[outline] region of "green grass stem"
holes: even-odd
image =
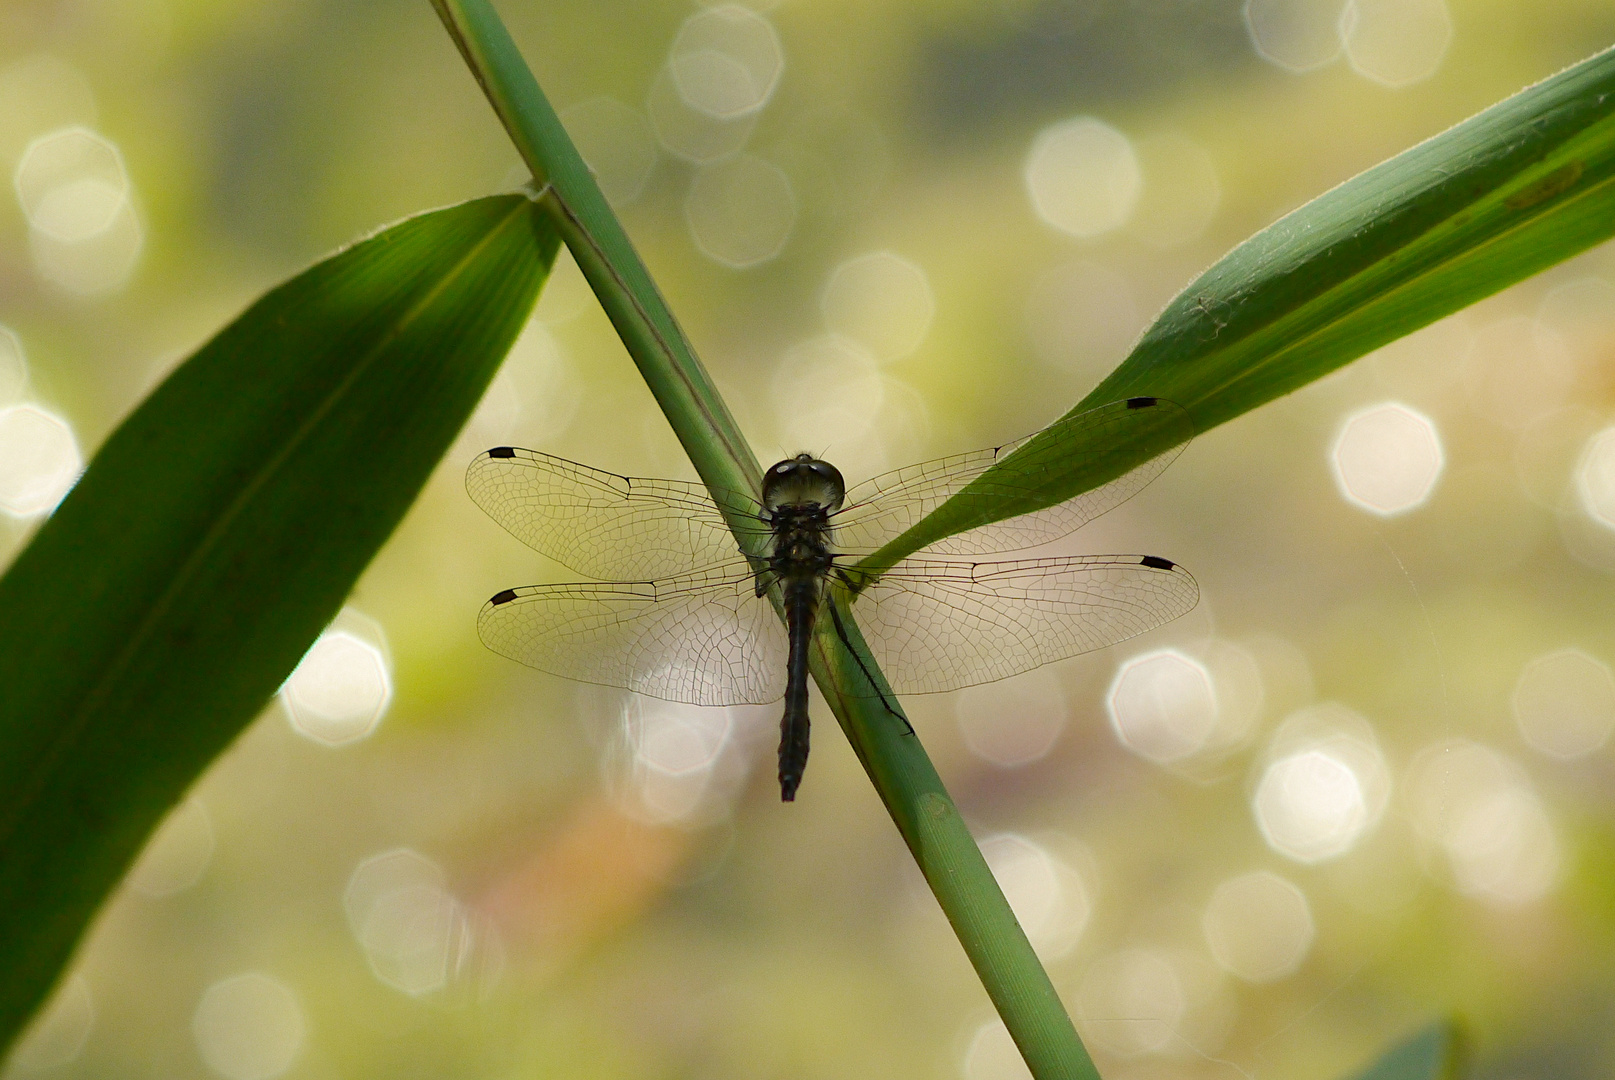
[[[705,483],[726,512],[739,513],[723,497],[728,490],[759,492],[760,469],[747,443],[498,16],[486,0],[432,0],[444,22],[539,184],[550,184],[558,228]],[[1098,1075],[1052,985],[917,737],[873,698],[845,696],[838,688],[857,666],[822,619],[813,673],[1011,1034],[1038,1080],[1094,1078]],[[849,615],[842,613],[866,671],[881,678]],[[737,536],[756,535],[756,530],[737,529]],[[733,525],[755,524],[732,516]]]

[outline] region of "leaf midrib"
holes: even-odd
[[[53,776],[58,762],[69,753],[94,717],[111,696],[117,684],[188,585],[256,495],[269,483],[390,345],[421,316],[428,307],[464,274],[470,264],[497,238],[513,219],[528,211],[530,203],[523,199],[411,306],[395,324],[303,420],[281,447],[229,502],[144,615],[129,638],[85,690],[73,712],[57,728],[57,734],[30,772],[32,779],[9,799],[9,812],[0,818],[0,850],[7,847],[14,833]]]

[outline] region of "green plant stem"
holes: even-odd
[[[746,528],[744,501],[728,498],[730,492],[759,494],[761,470],[747,442],[590,172],[496,12],[486,0],[431,0],[540,188],[547,185],[542,204],[554,215],[558,229],[699,474],[741,538],[757,536],[757,530]],[[748,551],[753,557],[767,554],[761,549]]]
[[[1032,1073],[1039,1080],[1098,1080],[1099,1074],[1049,978],[919,740],[905,719],[892,715],[882,701],[897,701],[844,607],[839,618],[863,662],[861,666],[837,638],[831,619],[821,619],[812,663],[816,680],[933,892],[989,996]],[[828,602],[840,605],[844,598],[837,593]],[[877,693],[869,693],[869,673]],[[861,694],[843,691],[862,686]]]
[[[486,0],[433,0],[434,6],[540,185],[549,184],[559,229],[701,477],[733,525],[754,526],[728,492],[759,493],[761,473],[747,443],[501,21]],[[1038,1080],[1097,1078],[1097,1073],[1042,966],[913,730],[873,698],[848,696],[840,689],[860,666],[821,621],[813,667],[814,675],[1010,1032]],[[840,614],[862,663],[890,701],[895,701],[844,608]],[[756,528],[735,529],[743,547]]]

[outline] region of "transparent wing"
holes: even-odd
[[[583,575],[599,579],[654,580],[725,562],[739,554],[734,537],[705,488],[699,484],[668,480],[624,477],[531,450],[501,446],[478,456],[467,469],[466,486],[473,501],[522,542]],[[754,515],[761,510],[747,497]]]
[[[1143,427],[1172,432],[1179,441],[1172,448],[1118,478],[1055,506],[959,533],[926,547],[926,553],[970,555],[1016,550],[1057,540],[1132,497],[1163,471],[1181,453],[1194,430],[1183,408],[1160,399],[1136,398],[1095,409],[1058,423],[1059,435],[1039,449],[1037,459],[1018,480],[1007,479],[981,493],[1010,500],[1024,498],[1042,473],[1073,470],[1075,464],[1102,454]],[[833,517],[836,550],[855,555],[878,550],[981,476],[989,468],[1032,439],[1034,435],[1006,445],[911,465],[876,477],[849,490],[843,509]]]
[[[489,649],[535,668],[572,679],[618,687],[660,698],[703,705],[763,703],[778,699],[784,692],[787,645],[785,628],[769,602],[755,596],[755,580],[746,562],[742,560],[664,581],[629,583],[573,583],[533,586],[500,592],[483,607],[478,620],[479,634]]]
[[[1198,585],[1184,569],[1163,558],[1129,555],[1034,559],[984,563],[905,560],[860,594],[851,610],[879,665],[898,694],[942,692],[1005,678],[1057,660],[1105,647],[1154,629],[1190,611],[1198,601]]]

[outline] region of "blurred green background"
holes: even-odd
[[[997,685],[910,702],[911,714],[1108,1078],[1334,1077],[1428,1017],[1456,1012],[1472,1026],[1481,1077],[1607,1077],[1615,1068],[1607,984],[1615,963],[1615,675],[1609,606],[1615,551],[1615,251],[1604,247],[1529,281],[1197,440],[1152,488],[1053,550],[1162,554],[1191,568],[1204,591],[1196,612],[1146,637]],[[1017,1077],[1025,1072],[825,707],[799,801],[781,806],[772,772],[777,707],[695,710],[551,678],[491,655],[476,640],[475,611],[495,590],[570,576],[503,533],[468,502],[460,476],[481,448],[513,442],[632,475],[694,475],[565,253],[526,334],[420,502],[285,690],[176,811],[96,924],[54,1002],[6,1066],[7,1075],[213,1077]],[[826,454],[855,482],[888,467],[1010,440],[1055,419],[1105,374],[1167,299],[1226,249],[1326,188],[1615,40],[1615,12],[1594,0],[962,0],[700,6],[657,0],[509,3],[500,9],[765,463],[803,448]],[[0,549],[14,554],[86,457],[161,375],[261,292],[330,250],[401,215],[520,184],[518,160],[425,2],[9,0],[0,8],[0,156],[16,194],[0,206]]]

